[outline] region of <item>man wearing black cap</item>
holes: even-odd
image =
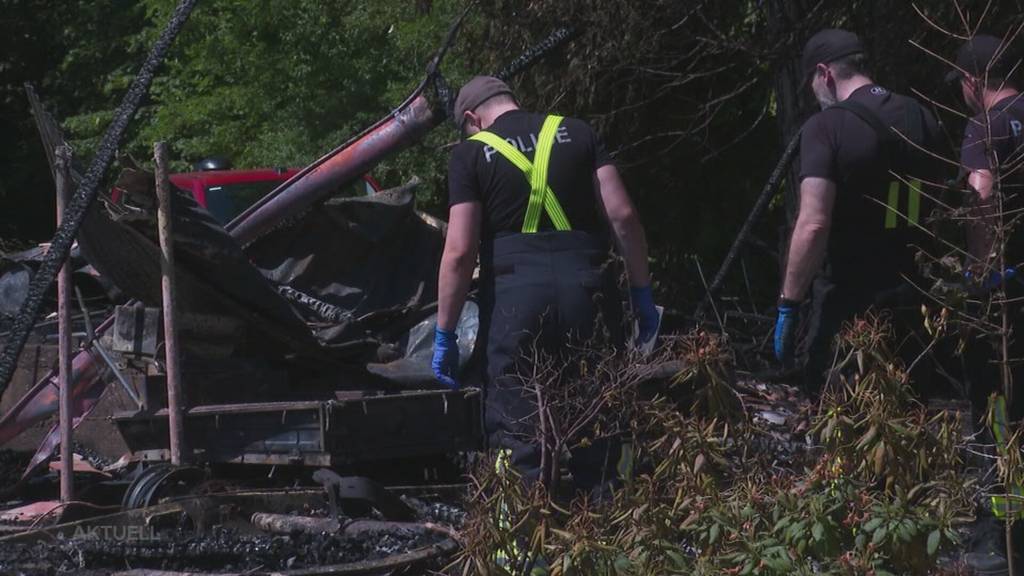
[[[979,212],[984,213],[968,237],[970,251],[976,262],[984,267],[991,267],[992,237],[991,209],[994,197],[994,187],[997,173],[1006,199],[1019,192],[1022,181],[1019,165],[1024,148],[1024,105],[1012,74],[1019,60],[1014,58],[1000,39],[986,35],[977,35],[961,47],[957,54],[956,69],[947,74],[947,81],[958,84],[966,106],[974,115],[967,124],[961,150],[961,163],[969,184],[977,193]]]
[[[960,89],[965,104],[974,116],[967,121],[961,148],[961,177],[966,179],[972,194],[973,219],[969,222],[967,240],[971,257],[966,266],[970,275],[986,289],[1004,288],[1010,309],[1011,333],[1008,352],[1011,359],[1011,380],[1016,383],[1024,379],[1019,360],[1024,354],[1021,332],[1024,328],[1024,311],[1018,303],[1024,295],[1015,267],[1024,255],[1024,230],[1011,230],[1001,259],[994,243],[999,222],[1000,207],[1008,222],[1022,206],[1019,198],[1024,186],[1024,176],[1021,172],[1024,158],[1024,107],[1015,79],[1018,75],[1019,56],[1011,51],[1008,43],[990,35],[976,35],[964,44],[957,53],[954,69],[945,78]],[[1003,522],[993,516],[992,510],[1004,518],[1007,502],[997,496],[981,505],[965,560],[978,574],[1008,574]],[[971,341],[965,348],[966,379],[975,423],[983,423],[988,412],[990,394],[1000,392],[1002,375],[996,359],[1001,358],[999,344]],[[1024,404],[1016,393],[1003,401],[995,401],[997,419],[1020,419]],[[991,432],[983,426],[982,444],[1001,444],[996,424]],[[1024,546],[1024,525],[1019,520],[1015,526],[1017,547]],[[1013,491],[1024,496],[1024,488],[1017,486]]]
[[[927,181],[924,156],[905,139],[930,149],[937,140],[938,128],[933,116],[911,98],[896,94],[874,83],[867,73],[865,51],[858,37],[848,31],[831,29],[818,32],[807,42],[802,57],[802,69],[822,110],[802,127],[799,212],[791,236],[780,297],[774,342],[777,359],[790,367],[798,354],[803,363],[804,386],[811,392],[819,392],[832,359],[829,347],[844,321],[873,307],[893,311],[893,323],[899,331],[904,316],[909,324],[916,316],[916,291],[903,278],[915,275],[913,244],[922,241],[919,227],[927,214],[927,199],[916,178]],[[810,290],[812,295],[807,333],[797,354],[796,335],[798,310]]]
[[[509,449],[511,463],[529,482],[539,478],[541,457],[535,438],[535,397],[527,394],[522,380],[532,369],[524,354],[533,347],[551,357],[565,357],[570,343],[590,340],[599,315],[610,333],[620,333],[621,307],[609,261],[609,232],[625,262],[641,344],[654,337],[660,319],[652,299],[644,230],[617,171],[593,130],[581,120],[521,111],[509,87],[495,77],[473,77],[460,91],[456,100],[454,120],[467,139],[455,148],[449,161],[449,225],[439,273],[438,319],[435,336],[434,371],[439,381],[450,387],[459,386],[458,355],[454,331],[468,292],[478,253],[480,258],[481,336],[478,341],[485,351],[486,377],[485,424],[493,445]],[[575,450],[570,465],[578,488],[594,488],[610,478],[603,472],[616,462],[606,445],[598,444],[592,450]]]

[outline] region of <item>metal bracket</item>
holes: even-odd
[[[384,517],[390,520],[410,521],[415,519],[415,511],[399,498],[387,491],[383,486],[365,477],[342,477],[328,469],[320,469],[313,473],[313,480],[325,487],[333,516],[340,521],[341,512],[347,510],[350,516],[365,514],[370,507],[377,509]]]

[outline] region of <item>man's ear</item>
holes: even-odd
[[[469,136],[471,136],[468,129],[472,126],[476,131],[480,131],[483,129],[481,119],[479,115],[471,111],[464,112],[463,127],[463,132]]]
[[[829,68],[824,63],[818,63],[815,68],[815,74],[826,79],[827,80],[829,78],[830,72]]]

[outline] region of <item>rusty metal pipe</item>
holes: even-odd
[[[156,190],[158,202],[158,236],[161,252],[163,317],[164,325],[164,342],[166,358],[165,370],[166,378],[171,461],[173,465],[181,465],[184,459],[188,459],[184,425],[184,408],[185,400],[180,379],[176,309],[176,293],[171,205],[172,186],[168,178],[167,161],[167,148],[165,142],[159,142],[154,145],[154,153],[156,168]]]
[[[418,141],[444,120],[443,115],[435,113],[420,87],[410,100],[385,119],[353,140],[322,158],[286,182],[241,214],[226,227],[229,232],[242,246],[246,246],[284,221],[303,212],[320,200],[327,198],[342,186],[367,172],[387,157],[400,151]]]
[[[57,281],[58,332],[59,338],[58,353],[59,409],[59,422],[61,465],[60,474],[60,501],[64,503],[74,501],[73,472],[73,410],[71,394],[72,374],[72,330],[70,312],[71,272],[69,264],[66,259],[59,271]],[[67,145],[58,147],[55,154],[56,214],[57,227],[60,226],[70,193],[70,176],[71,150]]]

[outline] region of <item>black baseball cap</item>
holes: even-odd
[[[810,77],[818,63],[827,64],[848,56],[866,51],[857,34],[841,29],[824,29],[813,35],[807,42],[804,48],[801,59],[801,69],[805,79]]]
[[[1004,78],[1008,74],[1016,63],[1015,59],[1009,56],[1009,46],[1004,46],[1003,41],[995,36],[979,34],[964,43],[958,51],[956,56],[955,63],[957,68],[947,73],[945,80],[950,83],[960,80],[965,73],[975,77],[983,77],[987,73],[993,77]]]
[[[460,90],[457,96],[454,108],[454,121],[459,130],[462,130],[466,111],[472,111],[489,99],[500,94],[513,94],[508,85],[500,79],[489,76],[476,76],[466,83]]]

